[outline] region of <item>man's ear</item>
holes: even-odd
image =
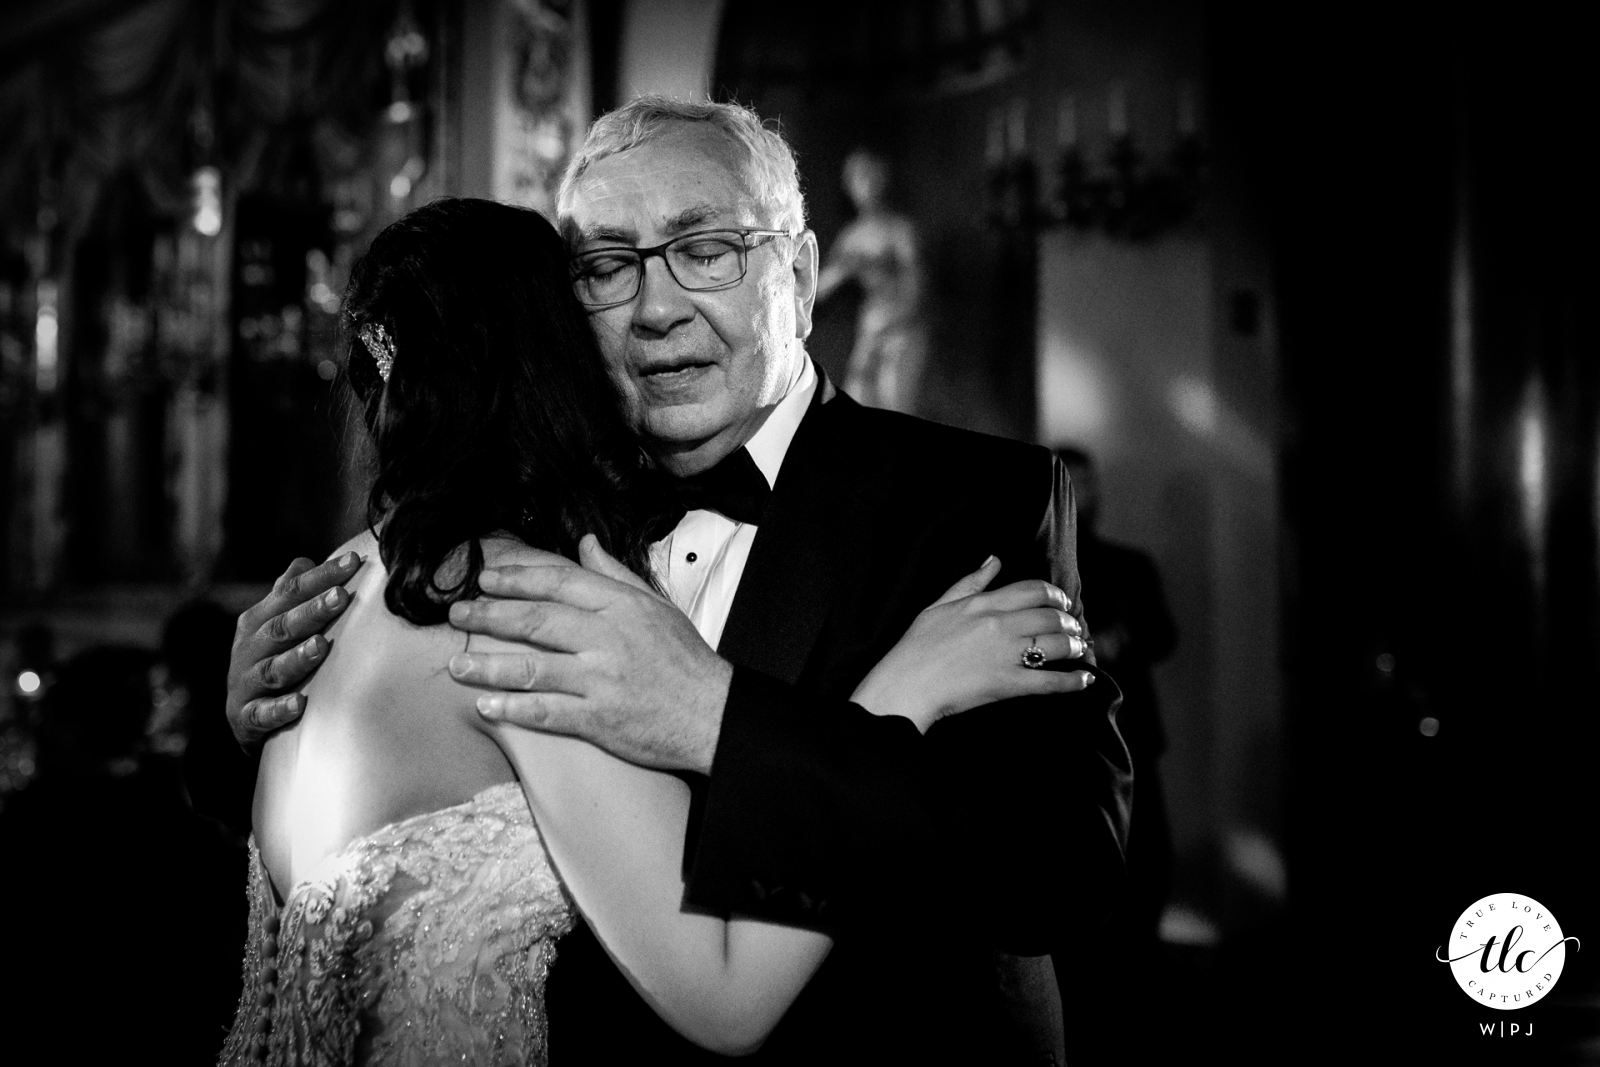
[[[793,267],[795,283],[795,337],[802,341],[806,340],[812,328],[813,310],[816,299],[818,271],[820,255],[815,234],[808,229],[793,238],[797,242],[794,254]]]

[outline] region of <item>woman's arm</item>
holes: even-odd
[[[745,919],[725,919],[684,911],[683,846],[688,819],[689,790],[679,778],[622,761],[587,742],[503,724],[484,724],[514,767],[555,867],[586,921],[624,975],[663,1020],[689,1040],[718,1053],[736,1055],[757,1049],[828,954],[832,938],[812,931]],[[484,544],[489,565],[577,566],[566,559],[497,538]],[[473,653],[522,652],[523,646],[473,633],[467,647]]]
[[[813,931],[738,918],[726,920],[683,910],[683,846],[689,806],[689,788],[678,778],[623,762],[582,741],[500,725],[493,732],[517,772],[553,862],[593,932],[637,991],[667,1023],[692,1042],[719,1053],[738,1056],[758,1048],[826,956],[833,940]]]
[[[502,723],[489,728],[517,773],[558,872],[596,935],[630,982],[661,1017],[692,1042],[723,1054],[739,1054],[757,1049],[826,957],[833,940],[815,931],[745,919],[724,919],[684,911],[683,850],[689,807],[689,788],[678,778],[621,761],[586,742]],[[951,588],[923,614],[857,694],[880,714],[903,714],[924,729],[936,718],[1008,696],[1083,688],[1084,677],[1026,670],[1017,662],[1023,633],[1057,659],[1072,653],[1076,622],[1060,618],[1061,592],[1041,582],[1020,583],[992,593],[981,592],[999,571],[993,559]],[[576,566],[569,561],[505,545],[487,546],[494,565]],[[475,654],[518,653],[523,646],[474,633],[467,648]],[[658,596],[642,580],[632,579],[639,589]]]
[[[1092,684],[1095,676],[1087,670],[1064,672],[1029,669],[1022,664],[1023,649],[1037,648],[1047,661],[1077,659],[1087,651],[1081,626],[1070,613],[1070,603],[1061,589],[1042,581],[1020,581],[991,592],[983,592],[1000,571],[1000,561],[992,556],[976,571],[962,578],[916,618],[909,629],[857,687],[850,700],[879,715],[900,715],[913,721],[922,732],[943,717],[1014,697],[1076,692]]]

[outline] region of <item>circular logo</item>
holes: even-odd
[[[1574,949],[1580,947],[1576,937],[1564,937],[1559,924],[1547,908],[1526,895],[1503,893],[1484,897],[1467,908],[1453,926],[1448,943],[1436,950],[1436,959],[1447,963],[1460,988],[1478,1004],[1501,1010],[1521,1009],[1546,997],[1562,973],[1570,941]]]

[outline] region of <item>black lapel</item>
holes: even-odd
[[[740,581],[718,649],[723,658],[794,684],[799,678],[837,592],[846,545],[838,527],[853,508],[841,483],[838,423],[848,419],[856,402],[833,390],[819,367],[817,392],[788,449]]]

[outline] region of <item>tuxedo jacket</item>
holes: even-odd
[[[998,996],[993,952],[1063,957],[1077,927],[1107,914],[1121,895],[1132,770],[1115,722],[1120,694],[1106,675],[1080,694],[1011,700],[943,720],[924,736],[905,718],[874,716],[847,700],[861,679],[947,587],[995,553],[1004,565],[996,584],[1045,577],[1065,590],[1081,623],[1072,500],[1065,472],[1046,450],[861,406],[823,381],[785,456],[731,608],[718,651],[735,666],[711,776],[695,780],[685,871],[687,907],[827,930],[836,938],[833,952],[758,1054],[757,1063],[1002,1062],[1010,1039]],[[630,1062],[700,1063],[718,1060],[676,1036],[629,987],[585,926],[561,942],[548,985],[551,1063]],[[1080,660],[1061,669],[1098,669]]]

